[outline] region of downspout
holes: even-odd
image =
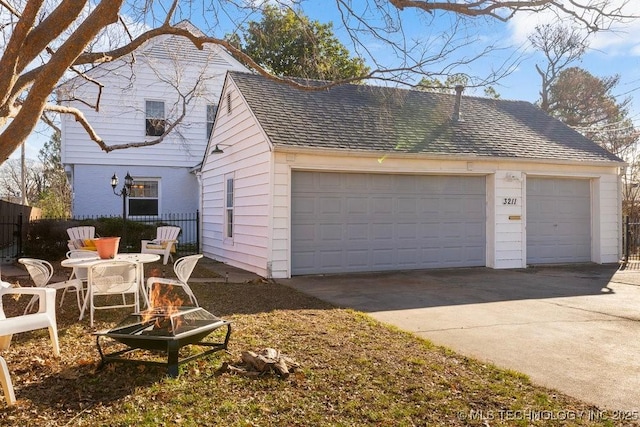
[[[202,253],[202,232],[203,228],[202,219],[204,217],[203,212],[203,191],[202,174],[201,169],[195,173],[197,179],[198,185],[198,206],[199,214],[197,219],[198,223],[198,237],[197,235],[198,243],[198,253]]]

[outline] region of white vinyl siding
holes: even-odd
[[[202,161],[207,142],[207,106],[218,102],[227,70],[247,71],[244,67],[220,47],[208,46],[201,51],[184,39],[186,43],[179,42],[182,49],[155,49],[156,43],[164,44],[165,35],[151,41],[136,51],[136,62],[130,63],[125,59],[103,64],[89,71],[90,76],[104,84],[101,94],[99,112],[78,101],[66,104],[80,109],[98,134],[108,146],[143,142],[156,138],[146,136],[146,100],[164,101],[166,123],[172,123],[183,111],[172,83],[177,83],[183,93],[192,90],[195,82],[201,81],[198,91],[203,95],[193,98],[187,107],[183,121],[158,144],[112,151],[107,153],[91,140],[81,125],[68,115],[61,116],[63,130],[61,152],[62,161],[70,175],[74,193],[73,210],[76,215],[120,214],[122,207],[116,203],[110,187],[102,185],[115,171],[123,175],[128,171],[135,176],[153,176],[163,180],[160,198],[160,214],[192,212],[200,208],[200,186],[193,171]],[[63,87],[73,89],[71,96],[61,96],[62,99],[81,98],[92,104],[98,99],[98,92],[94,84],[75,77]]]
[[[214,154],[207,153],[202,169],[203,202],[203,252],[206,256],[267,276],[267,266],[271,216],[270,211],[270,163],[271,155],[264,136],[236,89],[230,92],[234,107],[232,115],[220,114],[216,120],[215,131],[210,142],[209,153],[217,143],[225,152]],[[227,178],[233,176],[233,239],[226,237],[227,206]],[[228,99],[225,92],[222,99]]]
[[[194,46],[196,58],[176,64],[171,58],[146,57],[137,53],[137,60],[132,67],[123,60],[101,65],[90,72],[91,77],[105,84],[102,92],[99,113],[77,101],[69,104],[80,109],[107,145],[122,144],[145,141],[145,100],[165,101],[165,119],[170,123],[181,111],[181,105],[173,105],[177,98],[175,90],[169,84],[158,79],[159,69],[166,80],[180,76],[180,88],[185,92],[193,88],[194,82],[198,79],[204,82],[199,89],[205,95],[196,97],[187,105],[186,115],[176,132],[170,133],[161,143],[152,146],[115,150],[106,154],[96,143],[89,141],[85,129],[70,116],[62,115],[64,130],[62,152],[64,164],[144,166],[155,167],[159,166],[192,168],[202,161],[207,142],[207,119],[204,113],[208,105],[215,104],[219,98],[226,71],[230,69],[241,71],[246,70],[227,53],[217,48],[208,47],[216,60],[209,60]],[[73,83],[77,84],[74,95],[95,103],[98,91],[92,85],[77,78]],[[182,52],[183,56],[189,56],[188,52]]]
[[[599,221],[595,222],[596,228],[593,237],[594,242],[598,242],[597,249],[594,254],[593,262],[606,263],[615,263],[619,262],[621,255],[621,246],[620,237],[622,234],[622,222],[621,202],[622,198],[619,178],[615,175],[604,175],[599,179],[594,181],[594,189],[592,194],[594,195],[594,218],[599,218]]]
[[[523,259],[525,249],[524,240],[524,222],[525,216],[523,209],[526,201],[522,191],[524,178],[522,173],[518,172],[500,170],[495,173],[490,181],[491,185],[488,188],[488,210],[492,213],[488,214],[488,238],[492,243],[492,248],[487,250],[488,261],[487,265],[494,268],[524,268],[527,264]]]

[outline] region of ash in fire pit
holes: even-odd
[[[157,307],[143,312],[131,314],[112,329],[95,333],[97,337],[97,345],[103,364],[115,361],[140,363],[158,365],[166,365],[170,376],[174,377],[178,375],[178,366],[191,360],[227,348],[231,332],[230,322],[219,318],[200,307]],[[162,363],[121,357],[137,349],[167,351],[168,363]],[[128,346],[125,350],[105,354],[100,344],[100,337],[106,337]],[[179,360],[178,355],[179,348],[187,345],[196,345],[209,347],[209,349],[196,355]],[[224,342],[214,343],[201,341],[215,330],[224,326],[228,327]]]

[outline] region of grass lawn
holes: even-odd
[[[16,335],[9,350],[2,353],[10,368],[18,402],[13,408],[0,403],[0,425],[33,426],[351,426],[390,426],[619,425],[594,407],[560,393],[534,385],[523,375],[464,357],[412,335],[382,324],[362,313],[337,308],[281,285],[262,283],[196,283],[191,286],[202,306],[213,314],[232,321],[233,327],[228,352],[221,352],[181,365],[179,378],[167,378],[165,368],[130,364],[110,364],[98,370],[99,358],[92,332],[112,327],[126,316],[126,310],[98,311],[96,328],[89,328],[87,319],[80,322],[73,295],[57,310],[62,358],[53,358],[46,330]],[[301,368],[284,380],[270,373],[256,378],[219,371],[223,363],[239,364],[241,351],[276,348],[301,364]],[[4,301],[7,313],[20,313],[27,301]],[[209,274],[205,266],[199,266],[193,277],[205,277]]]

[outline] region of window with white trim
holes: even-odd
[[[210,139],[217,110],[217,105],[213,104],[208,104],[206,107],[206,114],[207,136],[207,141]]]
[[[165,114],[165,105],[164,101],[155,101],[147,100],[145,110],[145,118],[146,136],[160,136],[164,134],[166,121]]]
[[[225,238],[233,238],[234,214],[234,178],[229,176],[226,180],[225,209]]]
[[[129,216],[155,216],[159,215],[159,180],[157,179],[141,178],[143,179],[135,179],[131,188],[131,192],[128,200]]]

